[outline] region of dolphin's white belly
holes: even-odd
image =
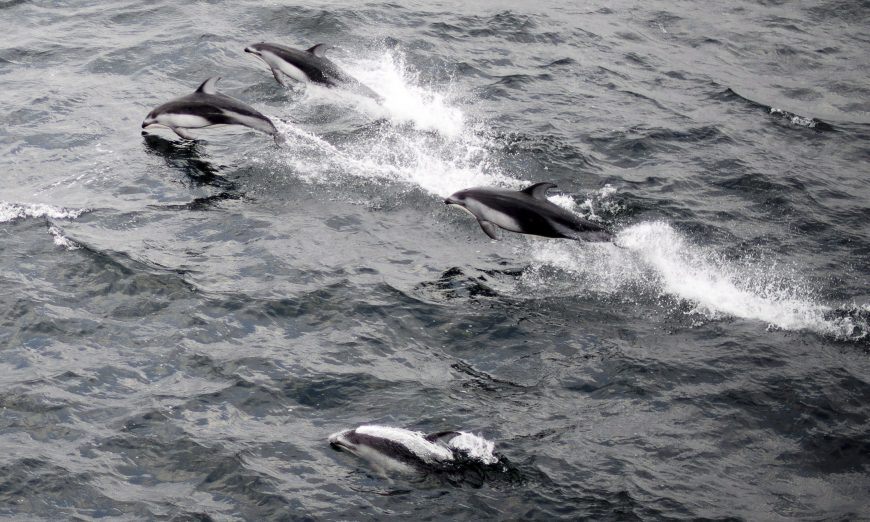
[[[309,78],[302,70],[292,64],[272,53],[264,50],[265,51],[261,51],[261,57],[273,70],[277,70],[297,81],[302,82],[308,82]]]
[[[203,117],[189,114],[169,113],[159,115],[156,119],[156,123],[172,128],[172,127],[187,128],[200,128],[214,125],[211,121]]]

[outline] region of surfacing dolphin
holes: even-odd
[[[141,125],[143,129],[155,126],[163,126],[169,128],[182,138],[190,140],[196,139],[186,130],[204,128],[219,125],[242,125],[273,136],[277,144],[281,145],[284,139],[270,119],[246,104],[216,91],[216,84],[221,78],[216,76],[206,80],[195,92],[160,105],[149,113]]]
[[[552,238],[565,238],[583,241],[609,241],[612,237],[611,233],[604,227],[583,218],[549,201],[546,196],[548,189],[557,187],[554,183],[542,182],[530,186],[520,191],[485,187],[464,189],[453,194],[444,201],[449,205],[455,205],[467,211],[477,219],[483,231],[492,239],[498,239],[496,232],[497,227],[510,231]]]
[[[277,44],[264,42],[251,45],[245,48],[245,52],[250,53],[264,61],[270,68],[277,82],[286,88],[288,85],[284,77],[289,77],[296,81],[316,83],[330,87],[345,87],[352,91],[382,101],[382,97],[360,82],[340,69],[337,65],[325,57],[326,44],[318,44],[306,50],[300,50]]]
[[[356,428],[334,433],[328,439],[333,448],[351,453],[365,459],[379,472],[390,472],[411,473],[419,471],[434,471],[450,469],[459,465],[463,462],[473,462],[480,465],[491,465],[500,461],[493,452],[494,444],[479,436],[470,433],[454,431],[439,432],[426,435],[422,433],[401,428],[372,425],[366,425]]]

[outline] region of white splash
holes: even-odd
[[[420,86],[419,75],[411,71],[402,57],[386,51],[377,56],[367,58],[363,57],[351,63],[342,63],[342,67],[364,84],[369,86],[384,98],[381,106],[395,123],[410,123],[416,130],[435,131],[448,138],[460,138],[466,131],[466,117],[462,110],[450,104],[452,94],[449,85],[446,91],[438,91]]]
[[[55,225],[51,225],[47,231],[54,237],[54,243],[68,250],[76,250],[81,247],[75,242],[66,237],[61,229]]]
[[[770,109],[770,113],[781,117],[788,120],[794,125],[810,128],[814,128],[817,126],[818,122],[812,118],[804,117],[798,115],[784,110],[772,107]]]
[[[448,446],[456,450],[461,452],[469,458],[476,460],[486,465],[496,464],[499,458],[494,455],[494,442],[489,441],[482,437],[471,433],[460,432],[448,442]]]
[[[82,214],[89,211],[91,209],[70,209],[43,204],[17,204],[8,202],[0,201],[0,223],[7,222],[28,217],[37,218],[42,217],[46,217],[54,219],[73,219],[77,218]]]
[[[329,103],[342,105],[355,99],[353,110],[363,111],[371,118],[387,119],[385,123],[372,126],[371,130],[355,139],[333,144],[292,123],[276,122],[276,126],[287,139],[289,145],[279,153],[277,160],[291,167],[295,175],[310,183],[343,184],[351,176],[363,182],[374,181],[410,185],[440,197],[445,197],[459,190],[475,186],[500,186],[520,188],[524,183],[503,173],[490,158],[491,143],[484,132],[470,123],[461,109],[451,104],[450,85],[443,92],[418,85],[417,76],[408,71],[403,61],[388,51],[372,58],[358,57],[351,62],[337,60],[348,72],[384,97],[383,104],[353,94],[307,86],[305,96],[330,96]]]

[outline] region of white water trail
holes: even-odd
[[[853,318],[815,299],[807,283],[802,282],[800,277],[774,262],[761,261],[738,263],[727,260],[709,249],[693,244],[666,222],[644,222],[625,228],[617,234],[614,245],[573,244],[562,242],[547,243],[532,252],[534,263],[525,280],[536,285],[541,284],[541,271],[545,266],[555,267],[569,273],[588,290],[603,293],[622,293],[635,296],[638,291],[676,298],[692,305],[691,313],[713,320],[732,317],[763,322],[771,328],[793,331],[807,330],[845,340],[856,340],[868,335],[866,312],[859,309]]]
[[[362,137],[335,145],[292,124],[278,125],[291,143],[281,160],[303,179],[315,183],[345,183],[348,175],[365,182],[387,182],[414,186],[441,198],[472,186],[499,186],[518,189],[529,183],[503,173],[488,153],[493,147],[486,132],[481,132],[458,107],[451,104],[451,86],[441,92],[420,86],[418,77],[408,70],[401,58],[387,52],[374,57],[360,57],[342,67],[385,98],[382,104],[351,94],[309,88],[305,96],[328,96],[331,102],[344,104],[373,118],[387,118],[389,123]],[[621,292],[635,296],[638,290],[692,303],[694,313],[713,320],[726,316],[764,322],[775,328],[794,331],[807,330],[844,339],[855,339],[869,334],[865,311],[838,317],[833,309],[814,298],[805,283],[766,263],[740,264],[728,262],[710,250],[690,243],[667,223],[647,222],[627,227],[614,240],[620,246],[553,241],[537,241],[532,252],[533,264],[524,277],[527,283],[542,284],[551,292],[555,287],[541,274],[548,266],[569,272],[587,290],[605,293]],[[552,195],[550,200],[591,220],[602,221],[601,214],[617,215],[622,208],[611,198],[617,190],[609,184],[578,205],[570,195]]]
[[[361,57],[350,63],[340,63],[349,73],[385,97],[382,103],[336,89],[325,89],[307,85],[304,101],[317,101],[320,97],[329,96],[329,101],[362,113],[372,120],[386,120],[385,124],[374,124],[370,132],[364,132],[356,139],[333,144],[306,131],[295,124],[278,122],[276,127],[287,137],[288,145],[280,154],[280,161],[289,166],[303,180],[314,183],[341,183],[350,175],[362,181],[389,182],[413,186],[439,197],[445,197],[459,190],[474,186],[501,186],[519,188],[524,182],[503,173],[490,158],[491,144],[485,134],[472,124],[461,109],[451,104],[450,86],[445,86],[443,92],[418,85],[418,77],[407,69],[401,58],[387,52],[374,57]]]

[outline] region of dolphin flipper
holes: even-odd
[[[271,68],[274,77],[278,83],[282,86],[286,88],[288,87],[288,85],[282,74],[279,70],[275,68]]]
[[[478,221],[482,229],[491,239],[495,240],[499,240],[496,232],[498,228],[494,223],[485,220],[479,219]]]
[[[179,136],[184,139],[189,140],[195,140],[196,138],[191,134],[185,130],[181,128],[177,127],[172,127],[171,130],[172,130]]]

